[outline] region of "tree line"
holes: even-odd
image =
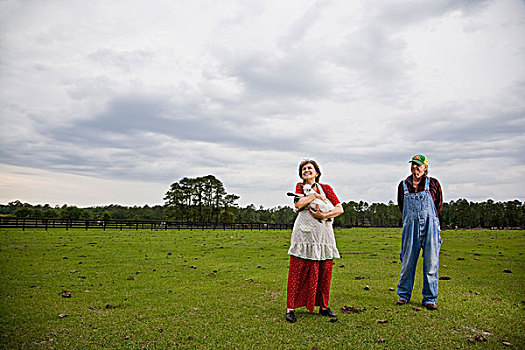
[[[5,205],[0,204],[0,215],[19,217],[70,219],[85,219],[108,220],[112,219],[129,220],[152,220],[190,222],[227,223],[293,223],[296,213],[292,206],[280,206],[273,208],[256,207],[252,204],[241,208],[237,203],[238,195],[227,193],[222,182],[211,174],[203,177],[181,179],[170,186],[164,197],[165,204],[153,206],[131,206],[112,205],[81,208],[66,205],[52,207],[48,204],[40,205],[33,205],[16,200]],[[470,202],[464,198],[444,203],[440,218],[442,228],[489,227],[525,227],[525,203],[518,200],[503,202],[496,202],[490,199],[484,202]],[[369,226],[398,227],[402,226],[402,216],[397,205],[392,200],[387,204],[349,201],[341,203],[345,212],[334,220],[335,226]]]

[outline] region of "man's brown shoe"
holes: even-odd
[[[424,305],[427,309],[432,310],[437,310],[438,307],[437,306],[435,303],[429,303]]]
[[[403,299],[399,299],[396,303],[398,305],[403,305],[407,304],[407,301]]]

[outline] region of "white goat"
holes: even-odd
[[[310,207],[314,209],[316,209],[317,205],[319,206],[319,210],[324,213],[328,212],[334,209],[335,208],[333,204],[328,200],[325,202],[318,198],[316,198],[310,203]],[[312,194],[314,190],[313,190],[311,185],[307,184],[303,184],[303,191],[305,196]],[[332,221],[331,219],[323,219],[325,220],[320,220],[321,222]],[[316,185],[319,186],[321,185]]]

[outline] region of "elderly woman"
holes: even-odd
[[[291,245],[288,252],[290,259],[287,289],[287,305],[286,320],[292,323],[296,322],[294,310],[305,305],[310,312],[314,312],[314,306],[320,306],[319,313],[324,316],[337,317],[328,307],[328,303],[332,271],[333,259],[340,257],[336,244],[332,225],[333,219],[343,213],[343,208],[333,190],[329,185],[319,183],[321,172],[317,163],[312,160],[303,160],[299,166],[299,177],[303,180],[296,185],[295,209],[299,210],[294,226],[291,238]],[[326,203],[331,202],[335,208],[326,212],[321,212],[317,204],[314,209],[310,204],[318,198]],[[304,195],[303,187],[306,183],[314,189],[310,195]]]

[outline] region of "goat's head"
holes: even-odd
[[[309,184],[304,184],[303,187],[303,191],[305,195],[308,195],[312,193],[312,186]]]

